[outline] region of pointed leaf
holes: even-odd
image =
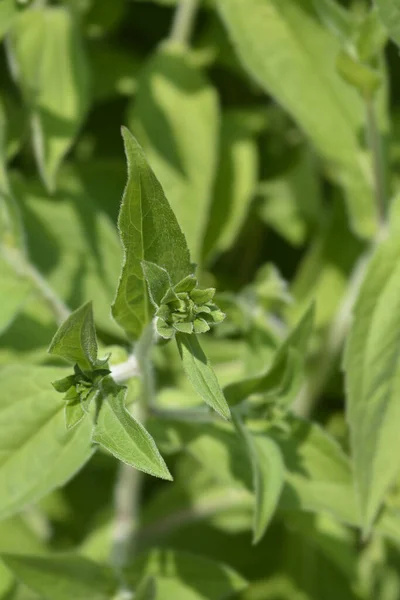
[[[335,169],[337,181],[346,189],[349,213],[354,230],[362,236],[372,237],[377,227],[377,216],[372,189],[364,162],[359,134],[364,126],[364,108],[361,98],[340,78],[335,68],[335,59],[341,47],[341,43],[334,34],[323,28],[313,7],[313,0],[227,0],[217,0],[216,3],[241,62],[258,84],[284,107],[308,136],[322,155]]]
[[[246,446],[251,461],[253,476],[253,483],[255,495],[255,508],[253,522],[253,543],[255,544],[259,542],[263,536],[273,515],[277,508],[279,500],[284,484],[285,472],[283,460],[279,448],[273,440],[264,435],[257,435],[250,432],[238,418],[235,418],[235,425]]]
[[[66,482],[83,466],[93,453],[91,442],[92,425],[89,419],[85,419],[71,431],[66,430],[64,416],[64,402],[60,394],[54,390],[50,382],[60,378],[66,370],[43,367],[24,366],[4,366],[0,374],[2,385],[0,397],[0,429],[2,433],[0,437],[0,520],[20,510]]]
[[[147,291],[141,264],[143,260],[153,262],[167,270],[175,284],[193,271],[185,238],[171,209],[160,185],[148,163],[142,149],[127,129],[122,129],[128,166],[128,179],[123,198],[119,218],[119,228],[125,253],[125,257],[116,297],[112,309],[114,318],[132,339],[137,339],[149,321]]]
[[[230,419],[230,411],[228,405],[221,389],[217,378],[206,356],[203,351],[195,334],[176,333],[176,338],[180,355],[184,369],[195,390],[203,400],[224,418]]]
[[[86,58],[77,26],[70,12],[65,7],[47,7],[23,11],[17,18],[11,31],[9,48],[15,77],[20,86],[31,115],[34,149],[38,166],[44,181],[50,190],[55,190],[57,171],[66,153],[72,144],[86,113],[89,102],[89,77]]]
[[[67,430],[74,428],[78,423],[80,423],[85,416],[85,412],[79,397],[76,397],[76,399],[72,401],[67,402],[65,406],[65,418]]]
[[[143,147],[150,163],[162,186],[187,240],[193,260],[198,263],[200,259],[201,246],[208,217],[217,162],[219,126],[219,111],[217,94],[201,71],[193,65],[186,50],[179,46],[164,44],[150,59],[143,71],[138,83],[138,92],[133,102],[129,117],[129,125]]]
[[[89,302],[72,313],[64,323],[60,327],[53,338],[48,351],[52,354],[57,355],[73,363],[77,363],[82,370],[91,370],[96,366],[97,360],[97,342],[93,314],[92,302]]]
[[[144,472],[163,479],[173,480],[163,459],[159,452],[153,439],[147,431],[125,408],[126,389],[115,385],[111,382],[104,382],[106,396],[100,411],[93,435],[93,441],[100,444],[120,460],[133,467]]]
[[[224,390],[225,395],[230,405],[237,404],[251,395],[265,393],[276,394],[277,399],[281,398],[282,403],[288,405],[294,398],[301,382],[302,368],[305,358],[307,346],[312,330],[315,312],[314,304],[312,304],[289,335],[279,348],[269,369],[265,374],[242,380],[227,386]],[[292,384],[287,387],[288,380]]]
[[[117,582],[111,570],[81,556],[72,554],[67,554],[59,556],[31,556],[2,554],[1,558],[10,570],[14,573],[18,580],[47,600],[109,600],[117,590]]]
[[[142,265],[143,273],[147,283],[151,302],[157,307],[160,305],[163,298],[170,289],[172,285],[168,272],[164,269],[156,264],[148,261],[142,261]]]
[[[383,243],[378,248],[370,263],[354,309],[354,317],[346,349],[345,362],[347,397],[347,416],[350,428],[355,480],[365,529],[369,531],[389,487],[400,472],[400,454],[394,450],[397,446],[400,427],[400,365],[399,356],[400,334],[400,244],[398,236],[394,235]]]

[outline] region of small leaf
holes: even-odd
[[[65,406],[65,417],[67,431],[73,428],[79,423],[80,423],[85,416],[85,412],[80,399],[77,395],[76,398],[67,402]]]
[[[167,270],[174,284],[189,275],[193,270],[186,241],[173,212],[156,177],[150,167],[140,146],[127,129],[123,127],[122,131],[128,165],[128,179],[123,198],[119,218],[119,228],[125,254],[124,262],[116,297],[112,309],[114,318],[132,339],[138,339],[150,319],[146,285],[141,264],[143,260],[154,263]]]
[[[312,304],[286,339],[279,348],[271,365],[265,374],[246,379],[230,384],[224,389],[224,393],[230,405],[235,405],[253,394],[267,393],[274,395],[286,406],[293,400],[301,382],[302,368],[305,358],[307,346],[312,330],[315,312],[314,304]]]
[[[273,440],[264,435],[259,435],[251,433],[237,417],[234,420],[236,427],[246,446],[252,466],[254,491],[255,493],[255,507],[253,523],[253,544],[258,543],[264,535],[270,521],[277,507],[284,483],[284,477],[285,473],[283,460],[279,448]]]
[[[216,376],[206,356],[203,351],[195,334],[176,333],[176,338],[181,359],[185,371],[194,388],[204,401],[223,417],[229,420],[230,416],[230,411]]]
[[[97,365],[97,345],[96,334],[93,315],[92,303],[89,302],[72,313],[64,323],[60,327],[53,338],[48,351],[52,354],[57,355],[73,363],[77,363],[83,371],[87,370],[91,370]]]
[[[27,505],[41,498],[70,479],[85,463],[93,453],[91,442],[92,425],[89,419],[85,419],[72,430],[66,431],[64,419],[64,402],[60,395],[52,387],[50,382],[65,374],[64,370],[45,367],[23,365],[3,367],[0,374],[2,385],[0,397],[0,429],[2,433],[0,437],[0,519],[22,510]]]
[[[369,531],[390,485],[396,480],[400,471],[400,454],[394,450],[398,443],[400,424],[400,367],[399,356],[400,332],[400,242],[396,233],[380,245],[370,263],[353,312],[354,318],[347,344],[344,363],[346,375],[347,401],[347,417],[350,428],[355,481],[365,532]]]
[[[126,389],[115,385],[112,380],[104,380],[103,384],[105,396],[93,434],[93,441],[100,444],[120,460],[133,467],[144,472],[163,479],[173,480],[163,459],[159,452],[153,439],[147,431],[125,408]]]
[[[110,600],[117,588],[117,582],[111,570],[87,559],[79,555],[69,554],[58,556],[31,556],[2,554],[1,558],[10,570],[14,573],[18,580],[47,600]]]
[[[60,164],[75,138],[87,111],[89,103],[89,76],[86,57],[76,23],[67,9],[59,6],[24,10],[17,18],[10,33],[9,48],[15,78],[19,84],[30,112],[33,134],[34,151],[40,172],[47,187],[52,191],[56,188],[56,177]]]
[[[144,276],[148,286],[150,298],[153,304],[157,307],[160,305],[163,298],[170,289],[172,285],[168,272],[164,269],[156,264],[148,261],[142,261],[142,267]]]

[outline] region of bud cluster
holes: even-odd
[[[214,288],[201,289],[197,287],[197,279],[190,275],[168,290],[156,312],[156,327],[160,336],[167,339],[173,337],[176,332],[180,332],[188,334],[195,333],[203,333],[208,331],[212,325],[219,323],[225,318],[225,314],[213,302],[215,292]]]

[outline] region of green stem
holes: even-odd
[[[121,591],[128,591],[124,577],[123,572],[135,550],[135,531],[137,531],[139,523],[139,511],[142,482],[142,473],[135,469],[124,463],[120,463],[117,479],[114,492],[114,509],[115,515],[114,519],[111,558],[111,562],[121,582]],[[133,407],[132,414],[138,421],[143,423],[144,419],[141,409],[141,405],[138,401]]]
[[[130,593],[124,581],[123,570],[132,559],[136,552],[137,538],[136,534],[139,524],[141,493],[143,482],[143,473],[121,462],[114,492],[115,504],[115,512],[111,560],[113,566],[120,579],[122,595]],[[114,367],[112,373],[117,382],[127,381],[130,376],[141,376],[141,392],[140,399],[132,406],[132,414],[140,423],[144,424],[148,415],[149,408],[154,402],[154,377],[151,359],[151,352],[154,341],[153,322],[145,330],[135,348],[135,356],[131,356],[126,363]]]
[[[184,45],[188,45],[191,37],[197,12],[199,7],[199,0],[179,0],[175,13],[169,37],[169,40]]]

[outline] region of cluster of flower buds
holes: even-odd
[[[176,332],[189,334],[194,333],[203,333],[208,331],[212,325],[219,323],[225,318],[225,314],[213,302],[215,292],[214,288],[201,289],[197,287],[197,279],[192,276],[188,276],[168,290],[156,311],[156,327],[160,336],[167,339],[172,338]]]
[[[59,392],[65,394],[64,399],[66,400],[67,404],[77,402],[78,400],[85,406],[89,405],[98,388],[98,385],[102,379],[110,374],[110,370],[108,369],[106,364],[89,372],[81,370],[79,366],[75,363],[74,370],[74,374],[53,382],[53,387]]]

